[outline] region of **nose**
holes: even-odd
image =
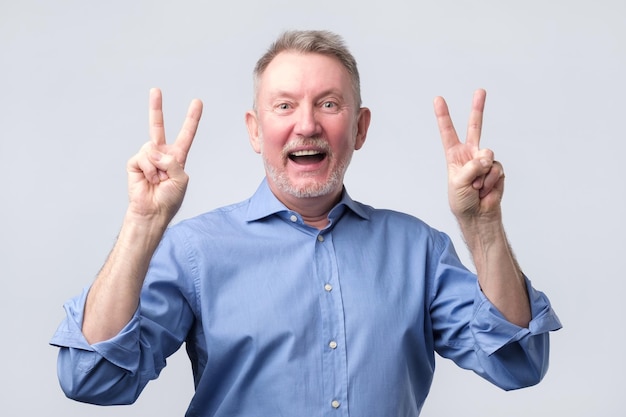
[[[296,112],[296,119],[294,129],[294,133],[303,137],[313,137],[319,135],[321,132],[321,127],[316,114],[314,106],[299,106]]]

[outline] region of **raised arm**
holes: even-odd
[[[474,262],[482,291],[500,312],[511,322],[526,328],[531,318],[529,302],[524,277],[515,259],[506,237],[502,221],[501,204],[504,187],[504,172],[501,164],[494,160],[494,153],[489,149],[479,149],[486,93],[484,90],[477,90],[474,95],[466,139],[464,143],[459,140],[451,119],[446,102],[441,96],[434,99],[434,106],[447,163],[448,175],[448,193],[451,209],[456,217]]]
[[[149,130],[150,140],[127,163],[128,179],[129,205],[117,240],[108,258],[90,289],[86,303],[82,330],[87,341],[92,344],[113,337],[130,321],[138,305],[140,291],[152,256],[161,239],[166,228],[182,204],[188,181],[188,177],[184,170],[185,163],[198,126],[202,111],[202,102],[194,99],[189,106],[186,118],[176,140],[171,144],[166,144],[162,107],[162,97],[160,89],[151,89],[149,103]]]

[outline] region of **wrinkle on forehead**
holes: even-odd
[[[326,96],[335,96],[343,101],[348,107],[353,107],[354,97],[350,76],[346,68],[335,58],[320,54],[312,53],[305,54],[292,52],[282,52],[273,59],[259,79],[257,100],[271,100],[276,97],[307,98],[314,100]]]

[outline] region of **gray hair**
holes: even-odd
[[[355,59],[348,49],[342,37],[330,31],[318,30],[308,30],[306,31],[286,31],[282,33],[261,58],[257,62],[253,74],[254,90],[253,107],[256,111],[256,101],[261,77],[268,66],[279,53],[289,51],[303,53],[316,53],[332,57],[338,60],[345,68],[348,72],[352,82],[352,87],[356,104],[356,112],[362,103],[360,89],[360,78]]]

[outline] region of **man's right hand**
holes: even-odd
[[[121,229],[114,247],[90,289],[86,302],[82,327],[85,338],[91,344],[108,339],[116,335],[131,319],[139,304],[140,291],[148,269],[151,258],[163,235],[166,228],[182,204],[188,181],[184,168],[188,153],[196,132],[202,112],[202,101],[193,99],[189,107],[186,118],[176,140],[170,145],[166,144],[163,120],[161,91],[153,88],[150,92],[149,120],[150,142],[146,143],[136,155],[130,159],[127,165],[130,203]]]
[[[188,181],[188,177],[184,170],[187,156],[197,130],[202,112],[202,102],[196,98],[190,103],[184,123],[175,141],[171,144],[166,143],[162,105],[162,95],[160,89],[154,88],[150,90],[149,109],[149,131],[150,141],[145,144],[136,155],[129,160],[127,165],[128,177],[128,188],[130,203],[127,215],[134,217],[136,221],[158,219],[168,224],[172,219],[182,204]]]

